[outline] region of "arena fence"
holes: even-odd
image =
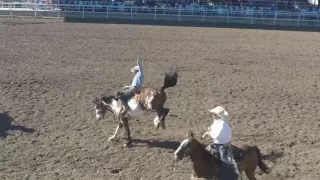
[[[253,9],[239,7],[235,8],[226,6],[220,6],[209,10],[202,8],[187,9],[179,8],[156,8],[127,6],[112,6],[90,5],[76,5],[54,4],[41,4],[19,3],[0,3],[0,16],[23,16],[46,17],[67,18],[90,19],[119,20],[154,21],[169,21],[173,22],[194,23],[230,24],[264,25],[273,26],[308,28],[316,28],[320,30],[320,11],[296,11],[292,12],[288,11],[272,11],[261,8],[257,10],[257,8]]]

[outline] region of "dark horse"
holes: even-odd
[[[177,83],[178,74],[174,68],[172,71],[165,74],[164,83],[162,87],[158,88],[149,88],[151,87],[142,88],[141,92],[137,93],[128,100],[128,105],[130,108],[125,114],[121,114],[124,107],[119,97],[113,96],[104,96],[100,98],[95,98],[93,102],[95,105],[96,119],[100,119],[104,117],[107,111],[112,112],[115,117],[119,120],[115,132],[108,140],[111,141],[117,136],[118,130],[124,126],[127,136],[127,143],[123,146],[131,146],[132,141],[131,140],[130,132],[128,122],[130,120],[144,115],[146,111],[156,112],[157,114],[154,120],[154,124],[157,130],[160,126],[165,130],[165,119],[169,112],[169,109],[164,107],[164,103],[167,101],[167,96],[164,90],[170,87],[174,87]]]
[[[192,178],[195,179],[201,178],[209,180],[213,180],[218,179],[219,169],[219,159],[216,159],[213,154],[206,150],[205,146],[201,144],[198,140],[195,139],[192,131],[189,131],[188,136],[185,140],[182,141],[180,145],[174,153],[176,160],[180,160],[187,156],[190,157],[193,164],[193,171]],[[234,157],[237,163],[240,174],[244,170],[249,180],[256,180],[255,175],[255,171],[258,166],[264,173],[269,174],[271,171],[266,164],[262,161],[262,157],[259,148],[256,146],[251,146],[243,144],[237,146],[232,145]]]

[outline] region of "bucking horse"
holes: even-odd
[[[102,96],[100,99],[96,97],[93,101],[95,107],[96,119],[100,119],[104,117],[107,111],[111,112],[118,120],[118,124],[114,133],[107,141],[111,141],[115,139],[118,133],[119,129],[124,126],[127,136],[127,142],[123,147],[131,147],[132,143],[128,121],[134,119],[143,115],[147,112],[156,112],[156,116],[153,121],[156,128],[158,130],[160,126],[165,130],[165,119],[169,112],[169,109],[164,107],[164,105],[167,99],[167,96],[165,92],[165,89],[176,86],[177,82],[178,74],[175,67],[169,72],[165,73],[164,81],[163,86],[159,88],[155,88],[147,87],[142,88],[140,92],[136,92],[133,96],[131,96],[127,102],[130,109],[123,114],[122,114],[124,106],[117,93],[117,95]]]

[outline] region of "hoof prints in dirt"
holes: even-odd
[[[320,158],[318,154],[319,140],[319,110],[320,104],[318,97],[320,58],[319,50],[320,42],[315,33],[211,28],[176,27],[109,24],[65,23],[54,20],[38,20],[12,18],[8,19],[1,18],[0,22],[5,28],[0,29],[0,40],[5,42],[5,50],[1,51],[0,70],[0,112],[10,111],[10,115],[16,118],[13,122],[7,121],[1,130],[2,134],[10,134],[5,140],[0,140],[0,162],[4,164],[1,170],[1,178],[10,180],[33,179],[120,179],[124,180],[141,179],[159,179],[174,180],[189,179],[191,171],[188,163],[180,163],[172,172],[173,151],[177,148],[185,133],[190,129],[201,135],[213,121],[206,110],[218,105],[224,106],[230,114],[229,122],[233,131],[233,142],[255,143],[261,148],[261,154],[280,149],[284,154],[279,159],[276,153],[267,158],[266,163],[272,164],[272,173],[259,176],[259,180],[287,179],[294,180],[319,180]],[[91,100],[93,95],[114,92],[122,85],[130,83],[132,79],[130,68],[135,65],[138,56],[143,64],[145,72],[145,85],[156,86],[163,83],[162,74],[173,65],[179,66],[179,84],[176,88],[168,89],[168,100],[165,105],[171,110],[166,120],[167,130],[155,132],[152,122],[154,115],[147,115],[140,119],[139,123],[131,123],[134,148],[126,149],[121,147],[126,139],[112,146],[107,140],[112,134],[117,123],[109,113],[104,121],[89,121],[95,113]],[[109,171],[121,169],[121,178]],[[11,136],[10,132],[17,133],[24,130],[23,136]],[[39,137],[31,131],[39,131]],[[2,119],[11,119],[5,114]]]

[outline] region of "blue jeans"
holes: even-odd
[[[118,95],[119,95],[119,98],[125,107],[126,110],[130,109],[129,108],[128,104],[127,103],[128,100],[132,97],[134,93],[138,91],[138,89],[134,87],[130,87],[130,88],[120,91]]]
[[[214,149],[215,152],[213,153],[219,153],[218,156],[221,161],[220,171],[219,176],[219,180],[241,180],[241,178],[237,165],[233,157],[231,142],[224,144],[214,144],[214,143],[210,145],[212,149]]]

